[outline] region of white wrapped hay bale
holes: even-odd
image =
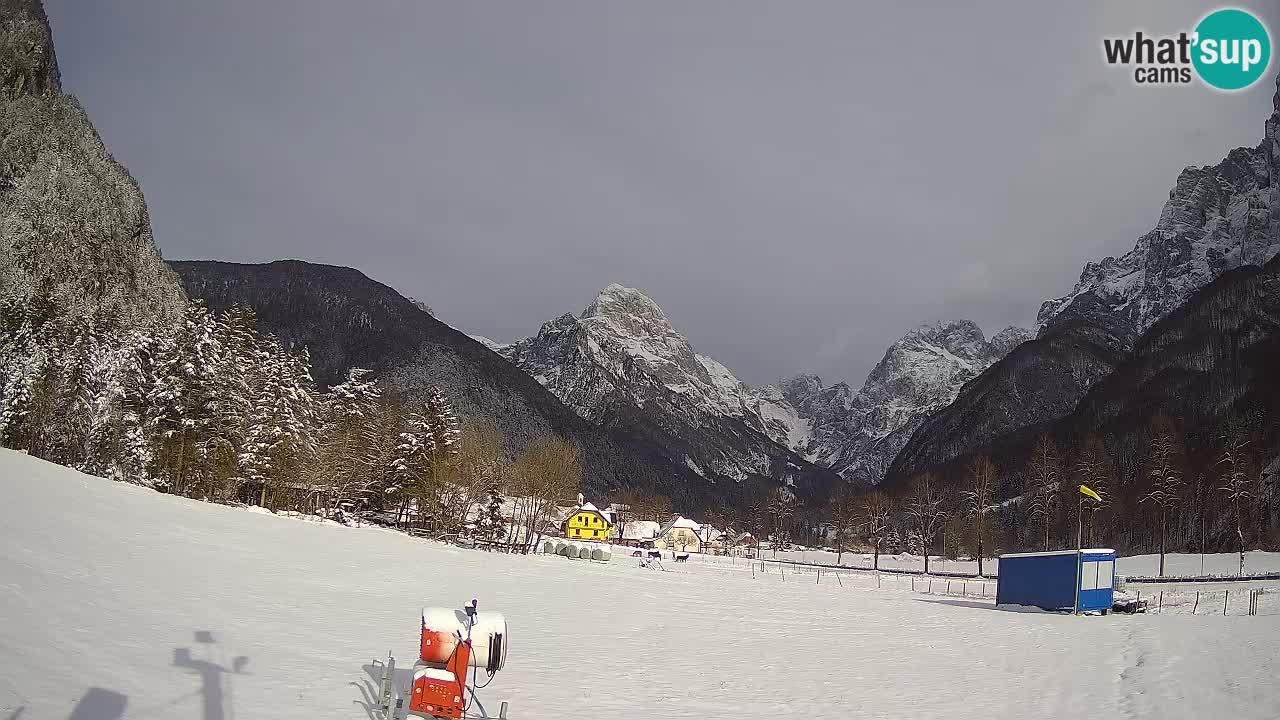
[[[578,549],[578,558],[583,559],[591,559],[592,555],[592,550],[590,546],[584,545]]]

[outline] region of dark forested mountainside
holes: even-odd
[[[768,486],[764,478],[750,478],[742,483],[708,481],[672,458],[672,449],[655,442],[666,436],[661,429],[648,426],[642,414],[620,416],[617,421],[597,426],[578,416],[530,376],[467,335],[435,319],[404,296],[352,269],[289,260],[257,265],[198,261],[171,262],[190,295],[204,300],[213,311],[246,304],[256,309],[259,328],[284,342],[308,349],[318,384],[331,384],[352,366],[374,370],[388,388],[416,397],[434,385],[442,388],[462,419],[491,423],[501,431],[515,450],[540,434],[554,433],[574,440],[582,450],[585,489],[597,493],[615,487],[661,492],[693,508],[728,502],[745,506],[752,497],[763,495]],[[829,488],[809,484],[796,482],[803,496],[829,492]]]
[[[1105,485],[1107,504],[1094,518],[1097,541],[1126,550],[1149,551],[1158,547],[1158,508],[1148,499],[1158,474],[1175,477],[1167,543],[1170,550],[1199,550],[1202,540],[1212,549],[1237,550],[1236,504],[1228,489],[1241,490],[1240,527],[1246,547],[1280,545],[1280,307],[1280,258],[1262,267],[1244,267],[1225,273],[1143,334],[1110,374],[1094,383],[1072,412],[1055,421],[1025,427],[945,461],[923,465],[920,469],[940,475],[946,485],[968,487],[972,457],[983,454],[997,465],[999,481],[995,499],[1019,498],[1001,507],[1004,547],[1038,547],[1045,529],[1030,508],[1042,462],[1057,468],[1053,481],[1059,483],[1047,522],[1053,546],[1069,545],[1075,537],[1076,484]]]

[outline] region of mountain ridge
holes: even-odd
[[[949,405],[926,419],[894,460],[889,473],[893,483],[904,483],[910,476],[998,442],[1000,437],[1059,420],[1074,411],[1090,389],[1131,357],[1138,338],[1223,274],[1240,267],[1265,265],[1280,249],[1280,79],[1277,75],[1272,114],[1265,122],[1263,140],[1257,147],[1233,149],[1219,165],[1183,170],[1153,230],[1143,235],[1126,255],[1086,264],[1080,280],[1069,294],[1041,305],[1038,335],[983,372]]]

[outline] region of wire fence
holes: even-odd
[[[961,578],[901,573],[885,570],[822,566],[798,563],[704,555],[696,556],[702,564],[713,566],[719,571],[749,573],[755,579],[785,583],[805,583],[833,588],[896,590],[928,594],[983,599],[994,602],[996,585],[994,581],[972,578]]]
[[[1194,591],[1186,590],[1134,590],[1129,593],[1137,598],[1147,613],[1170,615],[1239,616],[1280,616],[1280,587],[1241,588]]]
[[[884,570],[820,566],[797,563],[705,555],[694,555],[700,563],[725,572],[749,573],[753,579],[786,583],[805,583],[832,588],[895,590],[933,595],[969,598],[995,603],[997,582],[987,579],[910,574]],[[1167,615],[1232,616],[1280,616],[1280,587],[1241,587],[1209,590],[1163,589],[1130,586],[1124,594],[1137,600],[1142,612]]]

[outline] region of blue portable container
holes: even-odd
[[[999,557],[997,592],[997,603],[1033,606],[1053,610],[1072,610],[1076,601],[1077,550],[1006,554]],[[1110,549],[1087,549],[1080,552],[1080,588],[1078,609],[1082,611],[1100,610],[1107,611],[1112,607],[1113,595],[1115,551]]]

